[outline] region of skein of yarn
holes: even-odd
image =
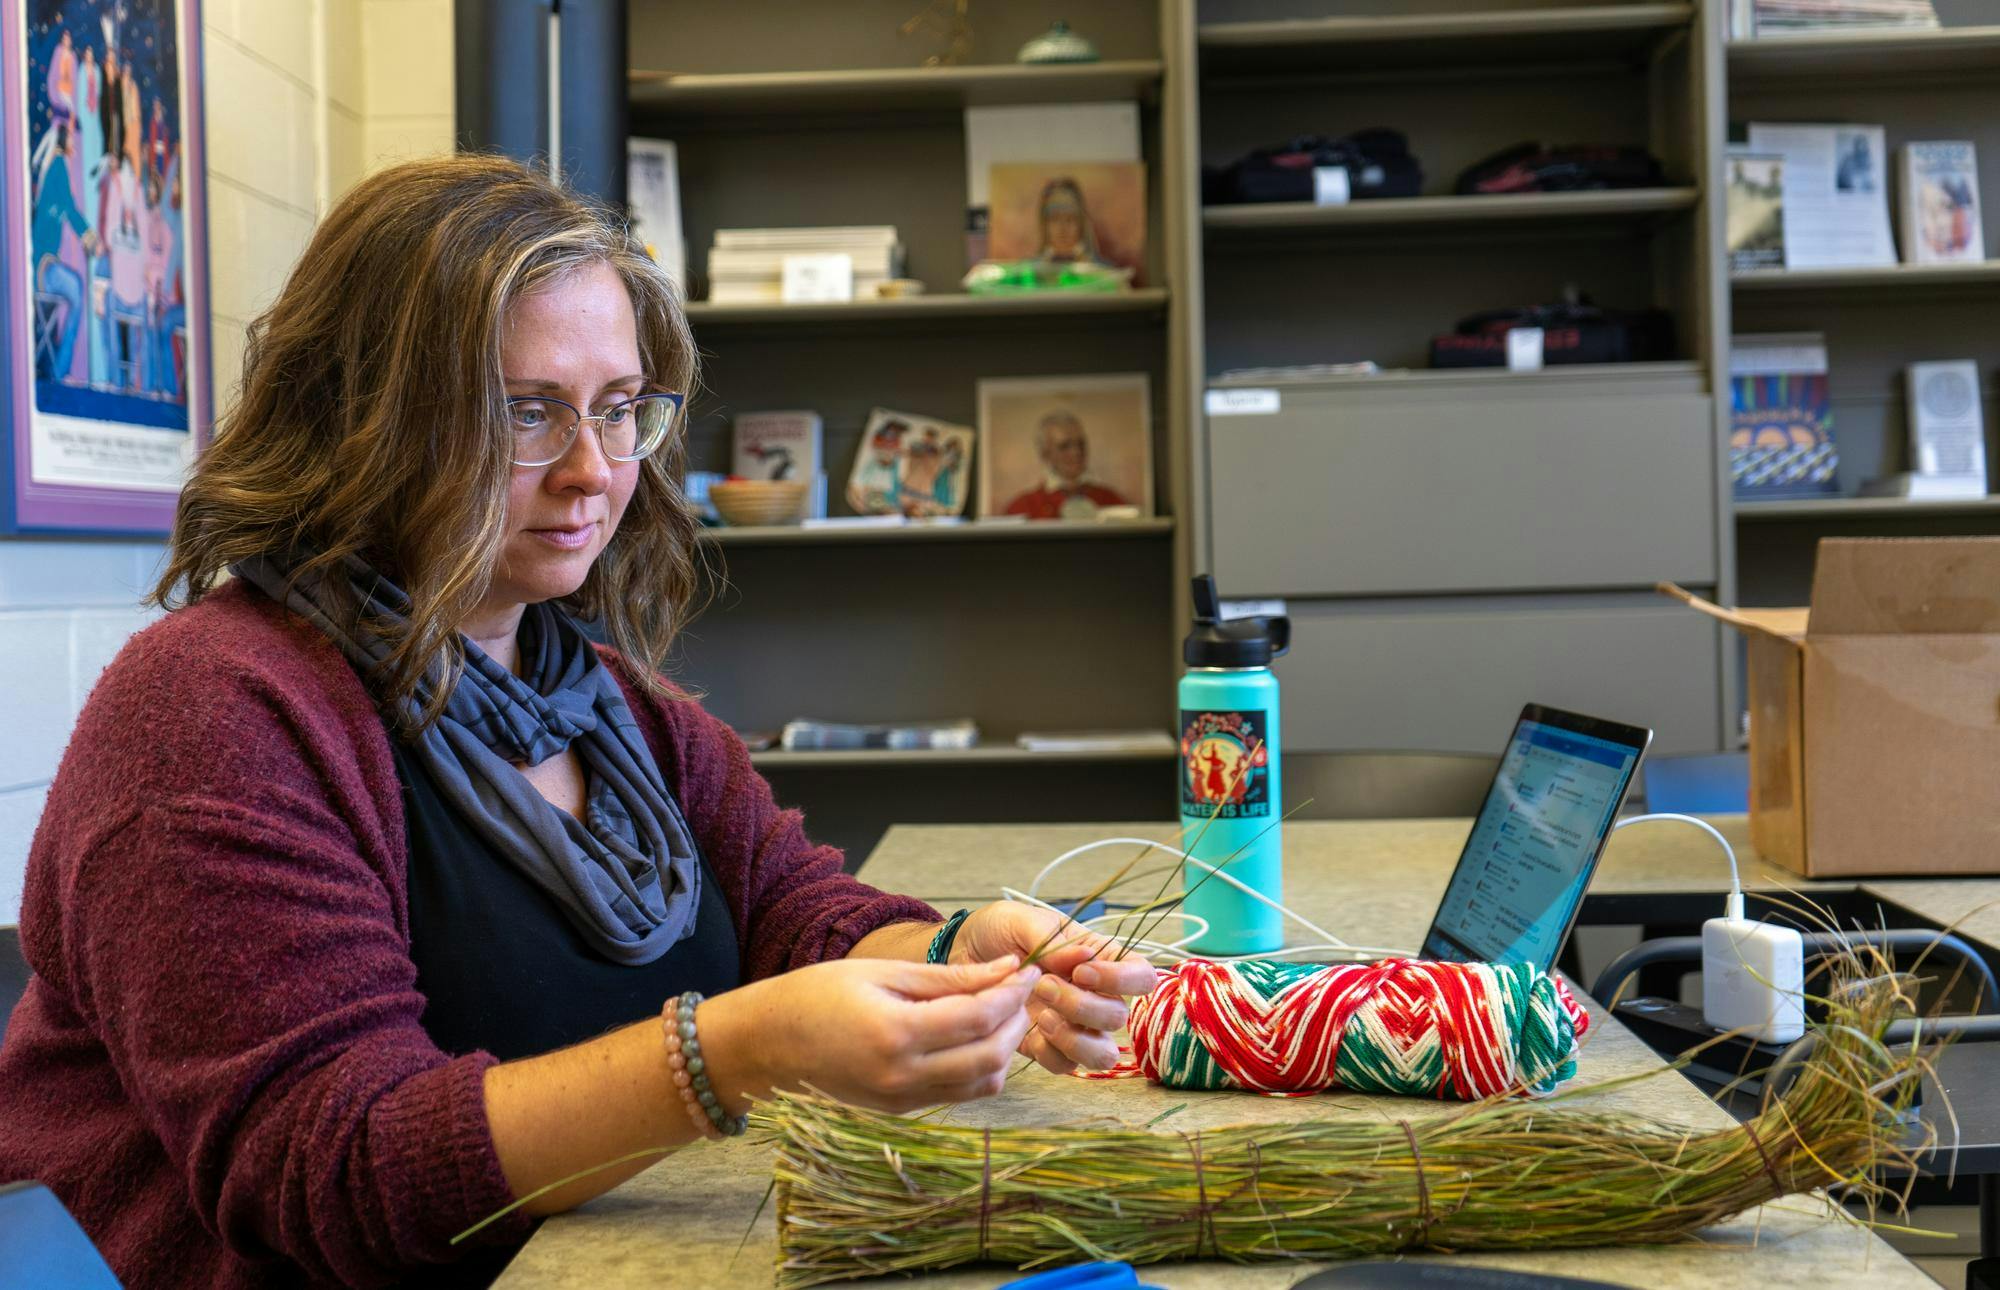
[[[1130,1025],[1134,1056],[1110,1075],[1142,1074],[1168,1087],[1304,1095],[1332,1088],[1464,1100],[1518,1093],[1546,1094],[1574,1075],[1577,1040],[1588,1030],[1588,1015],[1561,980],[1532,966],[1395,959],[1334,967],[1263,959],[1219,962],[1190,958],[1165,973],[1155,993],[1134,1002]]]

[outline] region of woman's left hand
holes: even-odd
[[[1142,957],[1121,955],[1115,940],[1093,933],[1051,911],[1019,902],[1003,901],[981,907],[969,916],[953,942],[951,962],[982,962],[1012,953],[1026,960],[1039,949],[1043,955],[1034,962],[1043,972],[1026,1005],[1034,1023],[1019,1049],[1054,1073],[1067,1074],[1079,1066],[1098,1071],[1115,1066],[1120,1052],[1113,1034],[1124,1027],[1130,1013],[1124,998],[1151,993],[1158,983],[1157,972]]]

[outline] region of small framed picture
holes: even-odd
[[[1150,382],[1144,372],[1106,375],[990,379],[979,381],[980,513],[985,516],[1024,516],[1031,520],[1082,519],[1150,516],[1154,511]]]
[[[937,519],[962,515],[966,508],[975,435],[972,429],[935,419],[877,407],[872,411],[857,451],[845,494],[850,508],[858,515],[903,515],[913,519]]]

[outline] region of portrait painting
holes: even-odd
[[[1143,372],[1106,375],[990,379],[979,382],[981,476],[980,513],[986,516],[1023,516],[1030,520],[1073,520],[1150,516],[1153,512],[1152,424],[1149,380]]]
[[[1099,265],[1133,270],[1135,286],[1144,269],[1147,222],[1145,166],[1137,162],[1065,162],[1061,163],[1004,163],[991,166],[989,189],[989,256],[997,261],[1039,260],[1061,264]]]

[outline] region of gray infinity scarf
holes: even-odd
[[[571,618],[550,603],[527,605],[519,631],[522,676],[514,676],[468,640],[464,668],[439,718],[412,746],[448,803],[507,860],[551,898],[596,952],[612,962],[641,966],[657,959],[694,930],[701,872],[693,839],[614,677]],[[366,682],[390,648],[374,624],[403,622],[410,608],[406,594],[355,556],[343,564],[351,598],[329,597],[325,583],[301,580],[287,591],[290,564],[262,555],[234,566],[235,574],[311,622],[336,644]],[[587,780],[585,824],[548,802],[511,763],[538,764],[574,746]],[[435,678],[427,678],[404,707],[412,717],[434,691]]]

